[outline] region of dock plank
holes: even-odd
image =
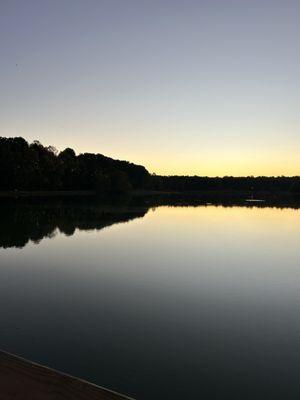
[[[8,353],[0,351],[0,400],[71,400],[129,400],[130,398],[74,377],[26,360]]]

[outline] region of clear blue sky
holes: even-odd
[[[143,164],[152,172],[168,174],[174,173],[216,175],[300,174],[300,1],[296,0],[159,0],[0,0],[0,136],[23,136],[30,141],[36,139],[46,145],[53,144],[60,150],[69,146],[80,152],[86,151],[97,152]]]

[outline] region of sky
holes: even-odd
[[[300,0],[40,0],[0,0],[0,136],[22,136],[29,141],[38,140],[45,145],[54,145],[59,151],[71,146],[77,152],[95,152],[145,165],[151,173],[218,176],[229,175],[300,175]]]

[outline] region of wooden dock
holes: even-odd
[[[8,353],[0,351],[0,400],[88,400],[130,400],[130,398],[98,386],[82,380],[26,360]]]

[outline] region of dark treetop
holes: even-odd
[[[99,154],[84,153],[77,156],[70,147],[59,153],[53,146],[44,147],[41,143],[36,141],[29,145],[24,138],[19,137],[15,138],[8,138],[0,137],[0,190],[93,190],[107,192],[111,192],[126,191],[132,189],[142,188],[146,183],[149,174],[145,168],[125,161],[121,161],[112,159]]]

